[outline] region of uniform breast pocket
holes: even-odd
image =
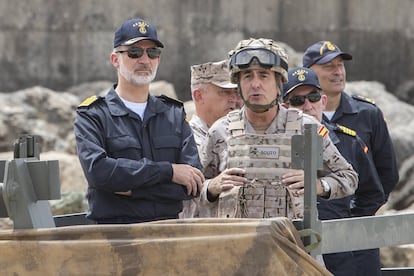
[[[155,152],[157,159],[157,161],[165,161],[176,162],[177,157],[180,151],[181,146],[180,139],[178,136],[170,135],[168,136],[162,136],[154,137],[153,139],[153,143]]]
[[[121,158],[134,159],[136,160],[141,159],[142,151],[140,143],[134,138],[130,136],[118,136],[112,137],[107,138],[107,151],[110,157],[115,158]]]

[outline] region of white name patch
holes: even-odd
[[[255,147],[250,147],[249,154],[252,157],[264,159],[279,159],[280,149],[281,148],[277,147],[271,146],[273,147],[267,146],[253,146]]]

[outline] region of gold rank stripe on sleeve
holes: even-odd
[[[98,99],[99,98],[95,95],[94,95],[90,97],[89,97],[86,99],[80,104],[77,106],[80,107],[88,106],[92,103]]]
[[[326,137],[327,134],[328,136],[329,130],[323,125],[321,125],[318,130],[318,134],[324,138]]]
[[[340,130],[345,134],[355,137],[356,135],[356,131],[355,131],[351,129],[341,125],[337,125]]]

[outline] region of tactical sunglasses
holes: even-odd
[[[126,50],[120,50],[115,52],[118,53],[124,53],[126,52],[129,58],[136,59],[142,57],[144,53],[144,49],[150,59],[154,59],[158,58],[161,54],[161,50],[158,48],[149,48],[135,47],[131,47]]]
[[[321,94],[319,91],[315,90],[306,95],[299,95],[291,97],[288,101],[291,106],[299,106],[304,105],[306,97],[311,103],[318,102],[321,98]]]
[[[286,70],[288,70],[288,64],[277,55],[271,51],[267,49],[263,48],[245,48],[232,56],[230,60],[230,69],[235,65],[241,68],[245,68],[249,66],[253,59],[257,60],[261,66],[265,67],[280,66]]]

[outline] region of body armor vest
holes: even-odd
[[[220,194],[218,212],[219,217],[265,218],[282,216],[290,218],[303,218],[303,196],[295,196],[281,181],[282,175],[288,172],[291,167],[291,135],[302,134],[302,113],[298,110],[288,110],[286,121],[286,128],[278,130],[278,134],[251,134],[245,133],[245,125],[238,111],[229,113],[230,121],[229,127],[228,152],[227,168],[237,167],[246,169],[245,177],[250,181],[246,185],[233,188]]]

